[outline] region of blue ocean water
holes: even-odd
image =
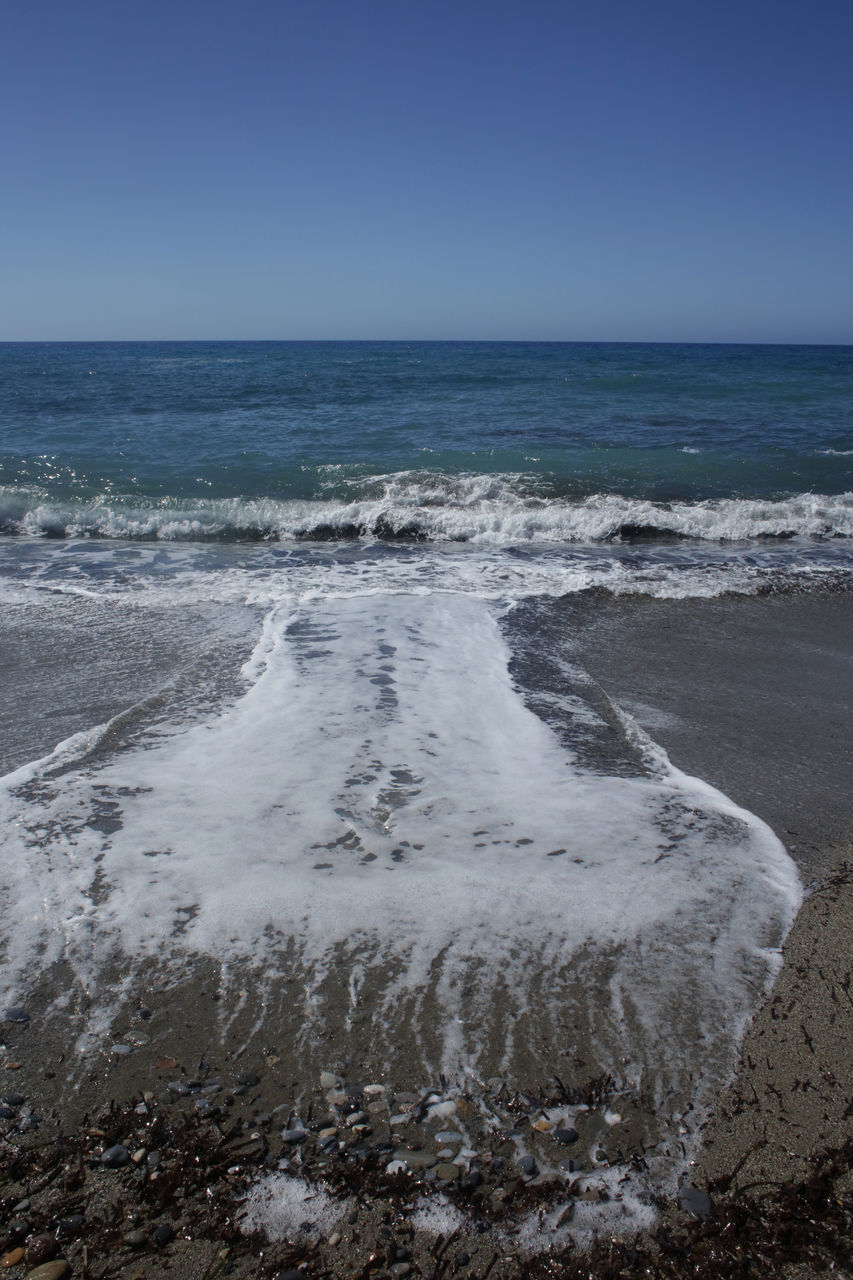
[[[511,343],[214,343],[7,344],[0,347],[0,528],[12,532],[171,539],[379,537],[501,542],[594,540],[653,530],[709,539],[767,534],[846,535],[853,531],[853,348],[825,347]]]

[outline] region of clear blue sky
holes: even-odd
[[[247,338],[501,338],[853,342],[853,5],[840,0],[588,1],[428,0],[6,0],[0,56],[0,339]]]

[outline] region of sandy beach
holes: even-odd
[[[543,1162],[556,1151],[547,1128],[549,1115],[582,1116],[578,1126],[599,1124],[613,1159],[622,1143],[640,1159],[644,1135],[627,1125],[607,1137],[608,1086],[578,1065],[573,1078],[537,1077],[534,1049],[525,1080],[491,1083],[489,1124],[472,1112],[466,1123],[487,1153],[480,1182],[441,1175],[441,1116],[462,1115],[469,1104],[438,1081],[405,1078],[375,1080],[355,1046],[369,1042],[369,1027],[329,1024],[324,1054],[307,1062],[288,1044],[286,994],[275,1007],[260,1006],[249,988],[222,1032],[219,975],[195,969],[177,989],[152,985],[111,1030],[117,1046],[80,1060],[57,1026],[39,1016],[64,981],[60,972],[31,994],[25,1021],[6,1020],[3,1060],[7,1132],[3,1197],[9,1275],[27,1275],[39,1256],[26,1239],[51,1235],[47,1252],[69,1260],[76,1275],[153,1279],[168,1275],[308,1276],[369,1275],[571,1275],[581,1263],[583,1204],[565,1213],[565,1192],[516,1167],[519,1140]],[[853,815],[849,797],[852,630],[849,595],[730,597],[705,601],[565,600],[563,621],[574,637],[578,657],[609,699],[632,715],[683,770],[700,776],[768,822],[794,856],[809,892],[786,945],[783,971],[745,1038],[739,1072],[716,1106],[690,1183],[714,1203],[744,1214],[743,1240],[757,1219],[752,1205],[795,1193],[815,1172],[822,1152],[843,1153],[838,1170],[820,1172],[822,1193],[844,1210],[827,1212],[812,1243],[776,1245],[778,1274],[792,1257],[808,1270],[808,1258],[842,1256],[849,1189],[843,1172],[853,1134],[849,1068],[853,1033],[849,940],[853,892],[849,869]],[[651,1255],[660,1274],[703,1274],[720,1250],[720,1217],[701,1200],[662,1206],[666,1234],[624,1244],[618,1274],[641,1274]],[[240,1230],[250,1188],[264,1170],[279,1169],[283,1159],[291,1177],[317,1190],[280,1219],[282,1238],[274,1244]],[[305,1138],[281,1139],[295,1111],[314,1122]],[[389,1175],[383,1170],[398,1152],[411,1153],[409,1171]],[[538,1217],[539,1234],[534,1253],[518,1224]],[[324,1128],[341,1157],[331,1161],[319,1145]],[[124,1144],[116,1169],[104,1164],[103,1152]],[[587,1274],[614,1274],[600,1252]],[[322,1061],[338,1078],[321,1079]]]

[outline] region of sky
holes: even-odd
[[[584,0],[392,0],[6,0],[0,56],[0,340],[342,338],[853,342],[853,6],[840,0],[717,0]]]

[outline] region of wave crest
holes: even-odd
[[[769,537],[848,537],[853,535],[853,493],[830,495],[806,493],[778,499],[733,498],[664,502],[613,494],[595,494],[576,499],[545,496],[524,476],[451,476],[408,472],[362,481],[352,498],[282,500],[273,498],[147,499],[120,495],[103,495],[87,500],[56,500],[42,490],[0,489],[0,531],[10,534],[175,541],[344,540],[446,541],[492,544],[596,542],[645,538],[680,538],[719,541],[738,541]]]

